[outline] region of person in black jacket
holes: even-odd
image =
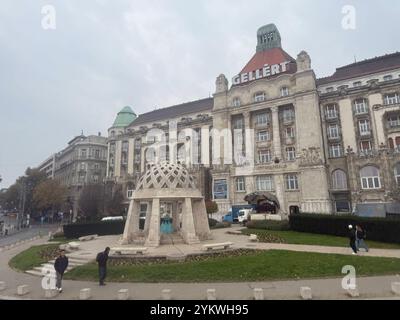
[[[366,232],[360,225],[356,225],[356,242],[357,248],[360,252],[360,248],[364,248],[367,253],[369,250],[369,249],[365,241],[366,237]]]
[[[108,256],[110,249],[108,246],[104,251],[97,254],[96,260],[98,264],[99,272],[99,284],[100,286],[104,286],[105,285],[104,281],[106,277]]]
[[[356,239],[356,232],[353,227],[354,226],[350,225],[348,226],[349,230],[349,234],[350,246],[352,248],[353,252],[352,254],[357,254]]]
[[[62,280],[64,273],[68,266],[68,259],[65,255],[65,250],[61,250],[60,253],[59,257],[55,260],[54,266],[56,273],[56,288],[61,294],[62,290]]]

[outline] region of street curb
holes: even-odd
[[[38,236],[33,237],[28,239],[22,240],[17,241],[13,243],[0,247],[0,252],[3,252],[14,248],[23,244],[37,240],[41,238],[42,237],[38,235]]]

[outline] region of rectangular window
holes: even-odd
[[[257,191],[272,191],[273,189],[273,183],[272,176],[257,176],[256,179],[256,185]]]
[[[286,87],[282,87],[281,90],[281,97],[285,97],[289,95],[289,89]]]
[[[334,145],[330,145],[329,150],[329,154],[331,158],[337,158],[342,156],[342,149],[341,144],[332,144]]]
[[[354,106],[355,114],[360,115],[358,114],[363,114],[368,113],[368,109],[367,102],[365,99],[357,99],[356,101],[355,99]]]
[[[400,115],[393,115],[388,117],[388,123],[389,127],[393,128],[394,127],[399,127],[400,125]]]
[[[289,190],[298,190],[298,180],[297,175],[293,174],[286,176],[286,189]]]
[[[360,135],[363,136],[370,135],[371,131],[370,130],[370,124],[369,120],[361,120],[359,121],[359,125]]]
[[[295,132],[293,127],[287,127],[285,130],[285,134],[287,139],[291,139],[295,137]]]
[[[85,171],[86,169],[86,164],[85,163],[81,163],[80,165],[80,169],[81,171]]]
[[[332,139],[336,139],[339,138],[339,126],[336,124],[332,124],[334,125],[329,125],[328,128],[328,138]]]
[[[285,122],[289,122],[294,121],[294,111],[290,109],[287,109],[283,111],[283,121]]]
[[[81,149],[81,158],[86,158],[87,156],[87,149]]]
[[[392,93],[390,94],[386,94],[384,97],[384,104],[387,105],[396,104],[400,102],[400,98],[398,94],[396,93]]]
[[[326,107],[326,118],[329,119],[336,119],[338,115],[337,113],[337,109],[336,105],[329,105],[327,106]]]
[[[239,192],[245,192],[246,188],[245,190],[245,178],[243,177],[237,177],[236,180],[236,191]]]
[[[289,161],[294,161],[296,159],[296,155],[295,148],[293,147],[289,147],[287,148],[286,149],[287,160]]]
[[[261,142],[265,141],[269,141],[270,139],[270,135],[268,131],[259,131],[257,135],[257,141]]]
[[[214,199],[227,199],[228,195],[227,190],[227,180],[225,179],[221,179],[217,180],[214,180],[214,184],[213,193]]]
[[[233,128],[236,129],[243,129],[244,127],[244,119],[242,118],[236,118],[238,119],[234,119],[233,124]]]
[[[371,141],[369,140],[365,141],[361,141],[360,144],[360,151],[363,152],[368,152],[372,150],[372,148]]]
[[[259,162],[262,163],[267,163],[271,161],[271,153],[269,149],[265,150],[260,150],[259,153]]]
[[[267,113],[263,113],[261,114],[257,114],[256,117],[256,125],[265,125],[269,124],[269,118]]]

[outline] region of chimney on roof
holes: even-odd
[[[101,137],[101,132],[98,132],[98,136]]]

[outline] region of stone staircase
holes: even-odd
[[[84,265],[92,261],[92,259],[87,257],[75,256],[73,256],[67,255],[69,262],[66,272],[66,273],[76,267]],[[26,273],[35,276],[43,277],[46,273],[45,270],[54,270],[54,265],[55,259],[53,259],[48,262],[41,265],[40,267],[36,267],[31,270],[26,271]]]
[[[160,243],[164,245],[169,244],[169,245],[180,244],[184,244],[184,241],[182,237],[178,234],[161,234],[160,241]]]

